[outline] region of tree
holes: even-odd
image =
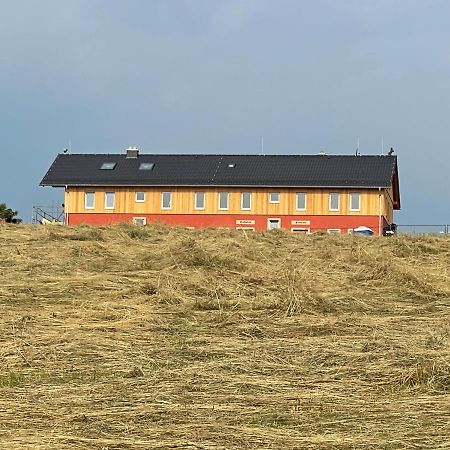
[[[22,219],[18,219],[17,216],[18,212],[13,210],[12,209],[7,207],[8,206],[4,203],[0,203],[0,222],[3,218],[3,220],[9,223],[20,223]]]

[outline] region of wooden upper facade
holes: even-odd
[[[262,188],[244,189],[234,188],[224,189],[197,187],[199,188],[147,188],[113,187],[103,188],[71,187],[65,191],[65,204],[67,213],[97,213],[106,214],[111,213],[141,215],[146,214],[252,214],[275,215],[364,215],[378,215],[380,211],[380,192],[376,189],[302,189],[274,189]],[[393,204],[390,189],[382,189],[381,194],[381,214],[390,223],[392,222]]]

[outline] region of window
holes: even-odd
[[[306,210],[306,193],[304,192],[297,192],[296,195],[296,210]]]
[[[269,218],[268,221],[268,230],[279,229],[281,225],[281,219],[275,218],[277,219],[273,219]]]
[[[100,170],[113,170],[115,167],[117,163],[113,162],[106,162],[101,165]]]
[[[339,234],[341,233],[341,229],[333,228],[329,229],[327,229],[328,234]]]
[[[251,208],[251,193],[249,192],[242,192],[241,195],[241,209],[244,210],[250,210]]]
[[[105,192],[105,209],[114,209],[115,205],[115,193],[113,192]]]
[[[273,192],[269,193],[269,203],[280,203],[280,193],[278,192]]]
[[[136,202],[145,202],[145,192],[136,192],[135,199]]]
[[[85,192],[85,209],[94,209],[95,207],[95,192]]]
[[[142,226],[146,225],[146,218],[144,217],[133,217],[133,224],[136,225]]]
[[[147,170],[149,171],[153,169],[154,165],[154,163],[141,163],[139,167],[139,170]]]
[[[172,193],[170,192],[162,192],[162,196],[161,205],[162,209],[171,209],[172,205]]]
[[[203,192],[195,192],[195,209],[197,210],[201,210],[205,209],[205,193]]]
[[[339,211],[339,193],[330,193],[329,196],[329,210],[332,211]]]
[[[350,193],[350,210],[353,211],[359,211],[360,209],[360,193],[356,192],[352,192],[354,193]]]
[[[293,233],[302,234],[310,234],[310,228],[291,228],[291,232]]]
[[[219,210],[228,210],[229,196],[228,192],[219,192],[219,204],[218,206]]]

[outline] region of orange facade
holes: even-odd
[[[294,231],[314,231],[320,229],[343,232],[361,225],[370,226],[378,235],[378,229],[393,222],[393,203],[391,189],[334,189],[254,188],[209,188],[201,187],[195,188],[173,187],[143,188],[106,187],[93,188],[71,187],[65,191],[65,205],[66,219],[69,224],[83,223],[104,224],[119,222],[149,223],[154,221],[183,226],[215,226],[231,228],[246,228],[258,230],[278,227]]]

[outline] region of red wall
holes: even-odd
[[[318,216],[305,216],[283,215],[276,216],[262,215],[235,215],[219,214],[215,215],[201,214],[144,214],[140,215],[130,214],[98,213],[73,213],[69,215],[69,225],[77,225],[81,224],[96,225],[110,225],[116,223],[125,222],[132,223],[134,217],[147,217],[147,223],[158,222],[169,225],[200,228],[201,227],[219,227],[224,228],[253,227],[257,231],[267,230],[268,218],[277,218],[281,219],[281,228],[289,230],[292,228],[310,228],[311,232],[331,228],[340,228],[342,233],[347,233],[348,229],[355,228],[362,225],[372,228],[375,234],[378,234],[378,216],[334,216],[330,215]],[[295,220],[298,221],[310,221],[310,225],[304,224],[294,225],[290,222]],[[238,224],[239,221],[254,221],[254,223]],[[387,223],[383,216],[381,225],[382,229]]]

